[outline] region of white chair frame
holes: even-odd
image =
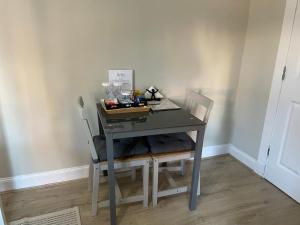
[[[89,190],[92,190],[92,214],[93,216],[97,215],[98,207],[105,207],[109,206],[109,201],[102,201],[98,202],[99,188],[100,175],[100,171],[107,170],[107,161],[99,162],[98,156],[94,145],[93,138],[87,113],[84,107],[84,102],[81,96],[79,99],[79,110],[80,116],[84,123],[83,124],[88,139],[88,143],[91,155],[90,161],[89,178]],[[117,181],[115,182],[116,194],[117,195],[116,200],[116,204],[130,203],[134,202],[143,201],[144,207],[148,207],[148,196],[149,174],[149,165],[152,160],[151,156],[145,156],[137,156],[122,160],[115,160],[114,165],[114,169],[131,169],[132,172],[131,175],[134,180],[136,175],[135,170],[136,167],[142,167],[143,171],[143,194],[124,198],[122,195],[120,188]]]
[[[156,155],[152,155],[153,167],[152,195],[153,206],[157,205],[158,198],[161,197],[177,194],[189,191],[190,188],[188,186],[184,186],[178,187],[175,181],[172,177],[169,172],[173,171],[180,171],[183,177],[185,173],[185,161],[190,159],[194,157],[194,150],[188,151],[162,154]],[[198,93],[194,91],[188,90],[185,105],[185,109],[195,116],[195,114],[197,111],[197,107],[201,106],[201,107],[205,108],[205,112],[202,118],[198,118],[207,123],[209,118],[210,113],[213,106],[213,101],[205,96]],[[170,188],[162,191],[158,191],[158,178],[159,172],[163,172],[169,184]],[[173,162],[174,161],[180,161],[180,166],[176,167],[164,167],[160,168],[158,164],[163,163]],[[197,194],[199,197],[200,193],[200,176],[199,179]]]
[[[150,157],[144,157],[138,158],[132,158],[125,160],[115,160],[114,167],[116,170],[121,169],[128,169],[134,167],[142,167],[143,173],[143,194],[127,197],[123,197],[120,188],[118,184],[117,179],[115,179],[116,201],[117,204],[122,204],[142,201],[145,208],[148,207],[148,199],[149,171],[149,167],[151,159]],[[107,162],[102,162],[98,164],[93,166],[93,170],[90,170],[90,177],[93,177],[90,180],[90,185],[92,186],[93,194],[92,194],[94,202],[92,203],[92,207],[95,210],[97,204],[96,199],[98,199],[98,195],[96,196],[99,190],[99,179],[100,171],[107,170]],[[103,207],[109,207],[109,200],[108,200],[98,202],[98,207],[102,208]],[[120,174],[116,175],[116,177],[123,176],[132,176],[131,171],[130,173]]]
[[[158,198],[161,197],[177,194],[183,193],[188,191],[191,189],[187,186],[181,186],[179,188],[176,182],[170,174],[169,172],[180,171],[181,171],[181,167],[159,167],[159,164],[162,163],[177,161],[181,161],[193,158],[194,156],[194,152],[192,151],[185,151],[187,152],[174,153],[164,154],[157,156],[152,156],[153,165],[152,198],[153,206],[157,205]],[[169,189],[158,191],[158,176],[159,172],[162,172],[165,176],[166,177],[170,187]],[[200,194],[200,177],[199,180],[197,193],[198,197]]]
[[[205,108],[205,112],[202,118],[200,118],[203,122],[204,121],[207,125],[209,118],[213,105],[213,101],[207,97],[203,95],[198,91],[194,90],[187,90],[187,92],[184,105],[184,109],[189,112],[195,116],[199,118],[200,117],[197,115],[196,115],[198,107],[201,106],[204,108]],[[185,174],[185,160],[181,160],[180,164],[181,168],[180,171],[182,176],[186,175]]]

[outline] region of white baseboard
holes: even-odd
[[[62,182],[84,178],[88,177],[88,164],[83,166],[75,167],[58,170],[44,172],[5,178],[0,178],[0,192],[11,190],[21,189]],[[204,158],[226,154],[230,154],[238,160],[254,171],[259,175],[262,176],[264,172],[264,165],[261,164],[256,160],[237,148],[231,144],[223,144],[225,145],[208,146],[203,148],[202,157]]]
[[[33,187],[50,184],[85,178],[88,176],[88,164],[83,166],[75,167],[58,170],[44,172],[18,176],[5,178],[0,178],[0,192],[11,190],[13,190]],[[217,146],[209,146],[203,148],[203,157],[209,157],[228,153],[228,145],[219,145]]]
[[[73,180],[84,178],[88,176],[88,165],[84,165],[86,166],[82,166],[69,168],[57,170],[31,174],[12,177],[4,178],[0,178],[0,192],[11,190],[34,187],[44,185]]]
[[[264,165],[258,162],[259,161],[255,159],[231,144],[229,144],[228,147],[228,153],[238,160],[251,169],[255,172],[260,176],[263,176],[264,172]]]
[[[229,152],[229,145],[227,144],[223,144],[225,145],[208,146],[204,147],[202,153],[202,158],[205,158],[215,156],[226,154],[230,153]]]

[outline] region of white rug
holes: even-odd
[[[78,207],[74,207],[74,208],[67,209],[59,211],[52,213],[46,214],[39,216],[27,218],[24,218],[20,220],[16,221],[10,223],[10,225],[81,225],[80,216]]]

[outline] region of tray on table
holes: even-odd
[[[101,100],[101,104],[102,108],[105,112],[105,113],[110,114],[118,114],[139,113],[148,112],[150,111],[150,107],[148,106],[130,107],[128,108],[109,109],[107,109],[105,105],[104,100]]]

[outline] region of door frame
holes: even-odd
[[[279,45],[275,64],[273,73],[273,77],[271,87],[264,124],[261,141],[259,151],[258,159],[258,163],[266,168],[266,165],[268,161],[268,151],[272,140],[274,126],[278,105],[280,95],[282,86],[282,77],[284,66],[285,68],[288,53],[292,34],[297,4],[300,4],[300,0],[286,0],[286,4]]]
[[[6,225],[7,224],[6,221],[4,213],[3,204],[2,203],[1,194],[0,197],[0,225]]]

